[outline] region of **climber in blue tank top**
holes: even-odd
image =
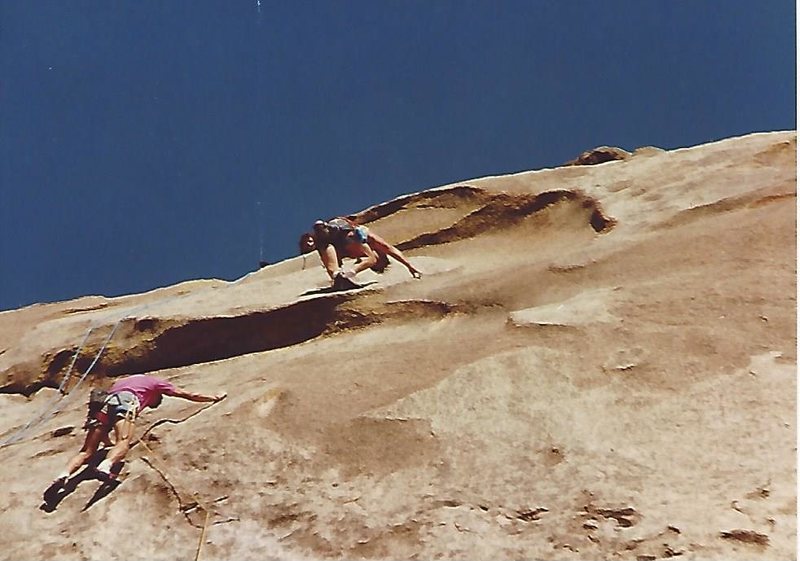
[[[355,275],[369,268],[377,272],[383,272],[389,263],[388,255],[404,264],[414,278],[421,278],[422,274],[406,258],[401,251],[366,227],[346,218],[339,217],[328,221],[317,220],[314,224],[312,232],[303,234],[300,239],[300,252],[305,254],[315,250],[319,253],[323,266],[331,279],[335,288],[352,288],[358,286],[354,281]],[[343,258],[358,259],[352,268],[343,268]]]

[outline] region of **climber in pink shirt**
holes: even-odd
[[[134,375],[120,379],[113,384],[108,393],[111,394],[118,394],[122,392],[128,392],[133,394],[137,398],[139,407],[137,412],[149,406],[157,407],[161,401],[162,395],[174,395],[178,391],[176,387],[169,382],[149,375]]]
[[[123,459],[129,450],[133,434],[134,422],[140,412],[146,407],[156,408],[161,404],[163,394],[196,402],[218,402],[226,397],[226,393],[211,395],[189,392],[178,388],[169,382],[152,376],[139,374],[123,378],[115,382],[107,392],[92,390],[85,428],[88,432],[81,450],[68,462],[65,470],[53,482],[48,492],[52,493],[64,487],[69,477],[93,456],[102,442],[110,445],[110,433],[113,427],[115,438],[115,442],[105,459],[95,468],[99,476],[106,481],[114,480],[115,475],[111,471],[112,466]]]

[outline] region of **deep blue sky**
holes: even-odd
[[[236,279],[255,269],[260,258],[274,262],[296,254],[296,238],[317,218],[353,212],[400,195],[456,181],[558,165],[595,145],[682,147],[757,131],[783,130],[796,128],[795,2],[788,0],[627,0],[607,1],[398,0],[280,1],[258,0],[126,1],[3,0],[0,11],[0,309],[94,294],[110,296],[144,291],[194,278]]]

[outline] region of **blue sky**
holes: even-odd
[[[758,131],[796,128],[795,3],[787,0],[668,0],[554,1],[356,0],[272,2],[268,0],[120,1],[4,0],[0,12],[0,310],[94,294],[110,296],[140,292],[194,278],[236,279],[256,269],[260,258],[273,262],[295,255],[297,238],[315,219],[353,212],[403,194],[475,177],[557,166],[596,145],[682,147]]]

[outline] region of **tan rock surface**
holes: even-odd
[[[362,274],[371,286],[351,293],[318,294],[326,279],[316,257],[288,259],[231,282],[203,279],[117,299],[95,296],[0,313],[0,486],[3,559],[194,559],[207,517],[197,503],[211,511],[199,554],[200,559],[660,559],[795,559],[796,506],[796,132],[755,134],[675,151],[638,149],[621,161],[487,177],[397,198],[355,215],[402,248],[426,276],[416,282],[396,263],[384,275]],[[41,492],[83,441],[84,404],[90,387],[133,372],[150,372],[197,391],[228,391],[229,399],[208,408],[173,398],[139,418],[136,433],[149,435],[128,455],[122,484],[106,496],[97,496],[98,481],[85,479],[50,512],[40,510]],[[69,372],[68,393],[63,400],[55,390]]]

